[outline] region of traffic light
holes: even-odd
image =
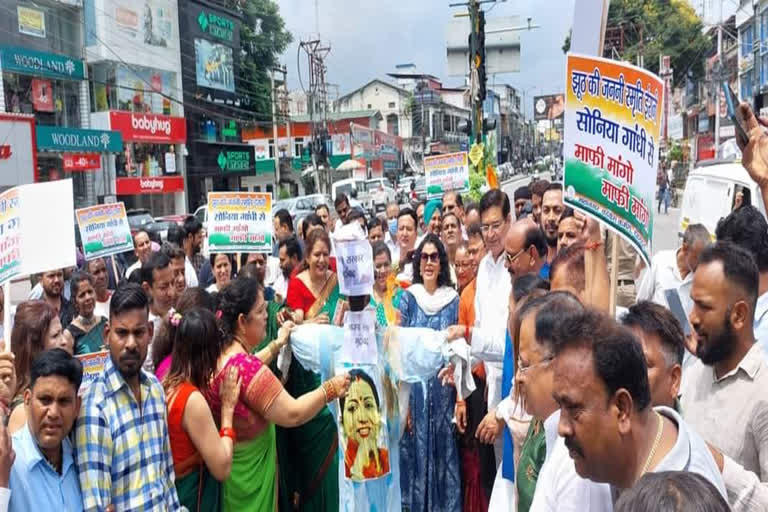
[[[460,120],[457,126],[457,130],[462,133],[464,133],[468,135],[471,135],[472,131],[472,124],[471,120],[466,119],[468,120]]]
[[[496,119],[489,119],[487,118],[483,120],[483,133],[486,133],[495,129],[497,124]]]

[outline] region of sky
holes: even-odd
[[[322,40],[331,44],[331,52],[326,61],[328,70],[326,80],[330,84],[338,84],[341,96],[376,78],[388,79],[387,73],[394,72],[396,64],[414,63],[419,71],[437,76],[448,86],[464,84],[462,77],[447,77],[446,28],[454,13],[466,12],[466,7],[451,8],[448,4],[460,0],[317,0],[319,7],[319,29]],[[496,16],[519,16],[523,25],[528,17],[541,28],[519,32],[521,39],[521,72],[496,75],[495,83],[509,83],[525,93],[525,110],[531,116],[534,95],[563,92],[565,87],[565,58],[561,46],[571,26],[575,0],[508,0],[498,3],[490,10],[492,4],[484,4],[487,19]],[[297,70],[297,51],[299,41],[317,35],[314,0],[279,0],[280,12],[295,39],[280,60],[288,68],[288,83],[291,90],[300,88]],[[302,50],[299,59],[303,82],[307,85],[307,56]],[[489,83],[494,80],[494,76],[488,76]]]

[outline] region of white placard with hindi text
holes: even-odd
[[[372,288],[374,280],[372,249],[370,243],[366,240],[354,240],[352,241],[336,241],[335,246],[338,268],[338,277],[341,294],[348,296],[372,295]]]
[[[344,318],[344,338],[341,352],[339,360],[342,363],[348,363],[358,365],[378,365],[378,353],[375,333],[376,321],[376,315],[375,310],[368,308],[359,312],[347,311]]]

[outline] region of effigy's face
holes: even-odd
[[[352,382],[346,397],[342,419],[344,431],[348,439],[353,439],[359,444],[377,444],[381,421],[380,413],[371,387],[364,379],[357,379]]]

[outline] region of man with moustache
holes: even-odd
[[[558,229],[561,217],[565,209],[563,202],[563,193],[562,184],[558,183],[552,183],[547,188],[542,197],[540,221],[541,228],[545,235],[549,249],[546,258],[546,269],[554,258],[557,252],[558,236]]]
[[[43,289],[42,299],[50,305],[56,312],[61,322],[62,326],[68,326],[72,321],[74,317],[74,307],[71,302],[66,299],[63,294],[64,282],[64,273],[62,269],[57,269],[42,273],[40,281]]]
[[[110,306],[110,317],[106,333],[109,356],[105,361],[103,373],[97,376],[84,395],[76,427],[76,459],[83,500],[83,509],[87,511],[101,511],[111,504],[119,511],[136,510],[179,510],[180,506],[174,483],[175,475],[168,430],[165,398],[162,386],[154,375],[141,370],[153,332],[153,326],[149,319],[149,299],[139,285],[124,282],[113,294]]]
[[[558,432],[574,463],[576,474],[597,483],[610,483],[614,500],[623,490],[631,488],[646,472],[683,471],[698,473],[715,486],[725,499],[726,493],[722,477],[706,443],[673,409],[666,407],[652,407],[648,373],[641,345],[631,331],[619,325],[608,315],[594,311],[586,311],[563,319],[553,328],[553,396],[560,409]],[[577,506],[576,510],[586,510]]]
[[[12,512],[26,512],[38,510],[83,511],[83,503],[73,449],[69,436],[80,408],[78,392],[82,379],[83,370],[80,361],[62,349],[52,349],[40,353],[31,364],[29,386],[24,393],[24,403],[27,410],[27,421],[23,428],[13,435],[12,442],[16,455],[10,474],[11,499],[8,510]]]
[[[530,184],[532,208],[532,216],[534,221],[539,225],[541,221],[542,200],[544,194],[550,185],[549,181],[542,179],[540,180],[536,180]]]
[[[96,304],[94,312],[97,315],[106,318],[108,317],[109,303],[112,292],[108,287],[108,276],[105,258],[97,258],[87,262],[86,267],[87,272],[93,276],[94,280],[94,289],[96,297]]]
[[[514,199],[515,218],[520,221],[526,206],[530,205],[531,201],[531,192],[529,186],[525,185],[516,189],[513,195]]]
[[[706,440],[723,454],[723,476],[728,488],[729,502],[735,510],[748,510],[756,498],[755,491],[765,493],[766,484],[753,485],[757,477],[762,482],[768,482],[768,404],[763,397],[768,386],[768,368],[760,346],[755,343],[753,321],[758,294],[759,270],[752,256],[738,245],[728,242],[718,242],[701,252],[693,281],[691,295],[693,306],[689,318],[695,333],[695,348],[698,359],[687,369],[682,389],[681,405],[686,419]],[[760,509],[765,508],[766,501],[762,501]]]

